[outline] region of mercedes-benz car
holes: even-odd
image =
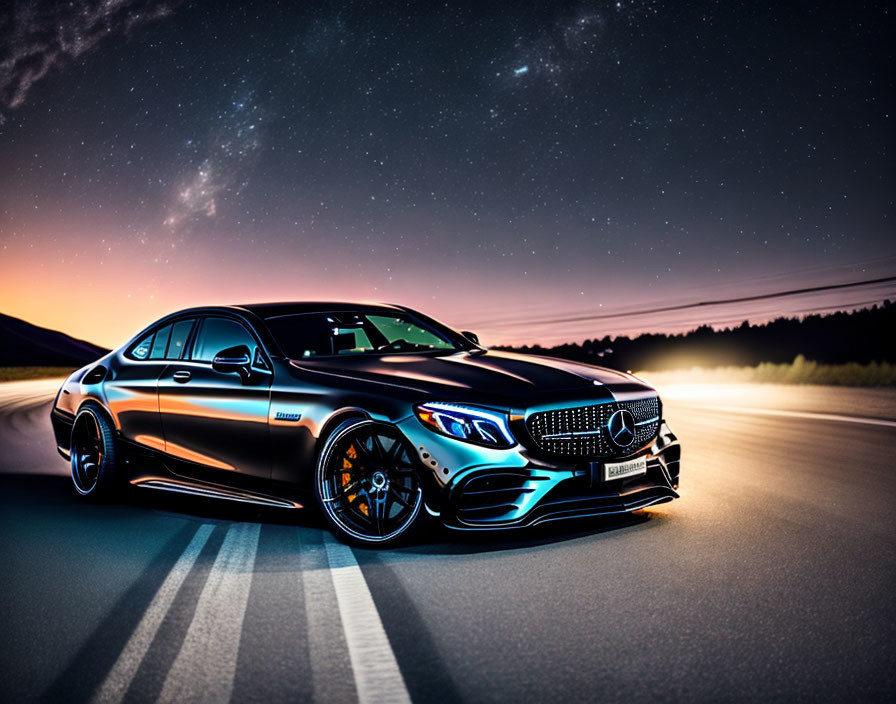
[[[473,333],[456,331],[416,311],[399,305],[343,303],[269,303],[185,309],[159,320],[119,348],[72,374],[61,387],[51,410],[51,420],[59,453],[70,461],[74,489],[84,498],[107,497],[126,486],[290,508],[317,505],[334,533],[346,543],[388,546],[419,532],[432,520],[458,530],[511,529],[557,520],[632,511],[678,498],[680,446],[665,422],[656,390],[631,374],[564,360],[486,349]]]

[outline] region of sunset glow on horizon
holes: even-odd
[[[356,271],[340,271],[338,261],[309,267],[300,256],[288,260],[263,262],[261,271],[239,258],[209,255],[207,251],[182,252],[186,247],[146,258],[145,249],[108,245],[112,235],[83,251],[57,244],[57,260],[49,260],[36,248],[5,249],[0,267],[0,312],[107,347],[117,347],[143,327],[166,314],[186,307],[284,300],[367,301],[395,303],[416,308],[456,328],[475,330],[487,344],[553,344],[590,338],[647,332],[683,332],[708,323],[720,328],[746,321],[763,322],[779,316],[862,307],[896,296],[896,285],[892,282],[856,289],[696,309],[559,324],[555,318],[608,314],[739,295],[779,291],[789,287],[787,273],[757,281],[697,286],[653,287],[639,292],[619,276],[590,284],[588,297],[544,282],[532,291],[528,280],[517,280],[513,271],[498,271],[485,282],[454,274],[437,279],[423,271],[390,278],[365,276],[360,265]],[[799,281],[864,280],[889,273],[896,258],[869,263],[856,272],[851,266],[827,270]]]

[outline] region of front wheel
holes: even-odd
[[[77,415],[73,425],[70,445],[71,463],[71,474],[75,490],[80,495],[86,498],[101,498],[111,495],[116,487],[116,475],[117,463],[113,428],[106,416],[97,409],[87,405]]]
[[[353,419],[342,423],[328,438],[320,454],[316,474],[315,493],[325,519],[337,537],[347,542],[367,547],[392,545],[420,531],[427,517],[423,504],[422,486],[406,440],[393,425],[365,419]]]

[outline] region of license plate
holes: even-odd
[[[646,473],[647,469],[647,459],[645,455],[637,458],[623,462],[615,463],[604,463],[602,477],[604,481],[608,481],[635,476]]]

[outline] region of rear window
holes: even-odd
[[[171,332],[171,325],[167,325],[156,332],[153,341],[149,358],[152,359],[164,359],[167,347],[168,340]]]
[[[181,359],[195,320],[189,319],[166,325],[156,329],[147,334],[131,347],[126,355],[137,360],[177,360]]]
[[[168,359],[177,360],[181,359],[191,330],[194,322],[193,320],[186,320],[174,324],[168,346],[166,357]]]
[[[151,333],[143,338],[131,348],[129,355],[136,359],[141,360],[147,359],[149,355],[154,335],[154,333]]]

